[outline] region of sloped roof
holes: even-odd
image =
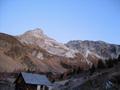
[[[51,83],[45,75],[36,74],[23,72],[21,74],[25,82],[25,83],[29,84],[40,85],[51,85]]]

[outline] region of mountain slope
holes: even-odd
[[[28,71],[32,71],[44,73],[52,72],[52,73],[56,72],[54,73],[62,73],[66,71],[66,69],[61,66],[60,61],[61,61],[60,58],[62,57],[56,56],[51,54],[45,50],[35,45],[27,44],[22,44],[18,39],[17,41],[16,37],[6,34],[2,33],[1,33],[0,34],[0,63],[1,61],[0,66],[1,71],[0,72],[15,72]],[[53,61],[52,63],[50,62]]]

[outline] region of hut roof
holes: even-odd
[[[29,84],[40,85],[51,85],[51,83],[46,76],[46,75],[35,74],[31,73],[22,72],[21,74],[25,82],[25,83]]]

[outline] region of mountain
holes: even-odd
[[[118,57],[120,54],[120,45],[111,44],[101,41],[90,41],[86,40],[84,41],[76,40],[72,40],[74,41],[70,41],[65,45],[68,47],[75,50],[79,50],[77,51],[80,52],[87,56],[90,54],[93,54],[97,57],[103,59],[108,59],[112,58],[110,59],[118,58]]]
[[[120,45],[111,44],[101,41],[82,41],[78,40],[70,41],[67,43],[66,44],[60,43],[44,34],[42,30],[38,28],[36,28],[36,29],[28,31],[21,35],[15,36],[10,35],[2,33],[0,33],[0,67],[1,71],[0,72],[15,72],[28,71],[55,75],[53,78],[65,78],[70,75],[74,73],[78,73],[82,70],[88,70],[92,68],[94,64],[95,68],[96,68],[102,64],[100,62],[105,65],[109,64],[109,60],[113,62],[118,60],[120,53]]]
[[[18,39],[17,40],[15,36],[7,35],[9,34],[0,33],[0,63],[1,61],[0,66],[1,71],[0,72],[15,72],[28,71],[43,72],[41,73],[53,72],[60,73],[65,71],[65,69],[64,68],[60,66],[60,60],[59,60],[60,58],[47,52],[43,49],[39,47],[35,46],[37,45],[26,44],[28,45],[24,44],[22,44]],[[57,57],[57,61],[56,59]]]
[[[55,40],[49,37],[42,32],[44,31],[39,28],[36,28],[36,29],[28,31],[22,35],[21,35],[17,37],[20,42],[24,44],[35,45],[41,47],[39,48],[43,48],[50,53],[55,55],[69,57],[74,57],[74,52],[63,44],[58,42]]]

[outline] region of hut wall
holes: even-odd
[[[15,86],[12,84],[4,83],[0,83],[0,90],[15,90]]]

